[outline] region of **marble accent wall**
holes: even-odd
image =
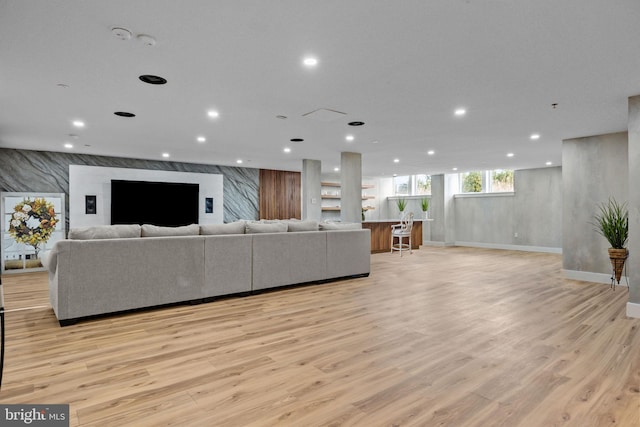
[[[69,219],[69,165],[82,165],[189,172],[219,174],[223,175],[224,213],[224,222],[232,222],[239,219],[258,219],[259,169],[249,168],[148,160],[66,153],[21,150],[0,148],[0,192],[42,192],[63,193],[67,195],[66,200],[65,217]]]

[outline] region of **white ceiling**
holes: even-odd
[[[0,5],[0,147],[58,151],[162,160],[161,152],[170,152],[169,160],[234,166],[240,157],[246,167],[300,170],[304,158],[321,160],[323,173],[339,165],[341,151],[361,152],[364,176],[423,173],[434,174],[477,169],[545,167],[547,160],[561,165],[561,139],[627,130],[627,97],[640,94],[640,0],[311,0],[194,0],[182,1],[160,0],[1,0]],[[330,122],[303,115],[317,109],[333,109],[347,114]],[[169,81],[165,86],[147,85],[137,78],[143,74],[160,75]],[[135,35],[130,41],[119,40],[110,32],[113,27],[124,27]],[[135,39],[138,34],[150,34],[158,41],[152,48]],[[301,65],[306,54],[317,57],[320,63],[312,70]],[[115,110],[136,113],[137,117],[128,119],[114,116]],[[452,112],[461,106],[468,110],[465,117],[455,117]],[[72,128],[75,118],[86,121],[85,129]],[[205,112],[215,107],[221,116],[212,120]],[[359,120],[367,124],[357,128],[347,126],[347,122]],[[207,136],[206,144],[195,142],[198,135]],[[542,135],[538,141],[529,140],[532,132]],[[75,145],[70,151],[62,146],[67,140]],[[304,143],[291,143],[290,138],[304,138]],[[355,136],[353,143],[345,140],[347,133]]]

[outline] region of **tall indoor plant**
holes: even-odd
[[[427,198],[422,198],[420,204],[421,202],[421,210],[423,211],[425,219],[429,218],[428,217],[429,199]]]
[[[616,280],[619,284],[625,261],[628,256],[628,250],[625,246],[628,239],[628,210],[626,202],[621,204],[616,201],[615,198],[609,198],[608,202],[599,205],[599,211],[594,217],[597,232],[606,238],[611,246],[608,250],[610,259],[615,275]]]

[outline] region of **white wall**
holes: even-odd
[[[594,216],[598,211],[598,205],[613,197],[620,203],[628,201],[628,140],[626,132],[563,140],[562,179],[564,196],[563,211],[563,267],[569,276],[578,272],[598,273],[606,280],[611,275],[611,266],[607,251],[609,245],[606,240],[595,231]]]
[[[69,165],[69,228],[76,227],[99,225],[106,225],[111,223],[110,213],[111,199],[111,179],[124,180],[187,183],[194,183],[199,184],[199,224],[223,224],[223,175],[212,174],[121,168]],[[95,195],[97,199],[97,214],[85,214],[85,195]],[[205,214],[205,197],[212,197],[214,201],[213,213]]]

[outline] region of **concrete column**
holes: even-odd
[[[629,302],[627,306],[627,315],[640,318],[640,201],[640,191],[637,186],[640,181],[640,95],[629,98],[628,103],[628,196],[629,218],[629,240],[627,246],[629,250],[629,257],[627,260],[627,274],[629,278],[629,284],[630,288],[629,297]]]
[[[454,245],[455,241],[456,220],[455,215],[455,202],[454,195],[459,192],[459,174],[446,174],[444,177],[444,196],[443,200],[444,210],[444,242],[445,246]]]
[[[341,178],[341,221],[346,222],[361,222],[362,214],[362,174],[361,153],[341,152],[341,168],[340,172]]]
[[[317,160],[303,159],[301,179],[301,187],[302,219],[305,220],[309,219],[321,221],[322,212],[321,209],[321,162]]]
[[[440,174],[431,176],[431,198],[429,210],[430,219],[431,217],[435,221],[428,223],[427,227],[429,227],[431,232],[430,241],[434,244],[443,244],[445,239],[444,204],[444,175]],[[423,223],[423,229],[425,226]]]
[[[455,241],[455,214],[454,195],[458,192],[459,182],[457,173],[448,175],[431,175],[431,185],[432,191],[429,210],[430,217],[435,221],[423,224],[423,227],[430,227],[430,240],[433,245],[453,245]]]

